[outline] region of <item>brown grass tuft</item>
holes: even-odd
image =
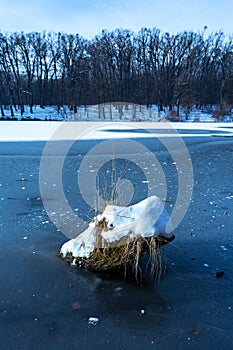
[[[174,235],[170,240],[159,236],[144,237],[138,236],[132,238],[128,235],[116,242],[109,244],[101,235],[102,231],[108,231],[106,218],[101,219],[103,220],[96,222],[96,243],[94,251],[91,254],[89,258],[75,258],[78,265],[90,270],[104,273],[109,272],[109,274],[118,272],[123,273],[123,277],[126,279],[128,274],[133,275],[137,283],[141,283],[142,273],[140,265],[140,258],[148,254],[147,272],[148,270],[151,278],[159,282],[162,272],[162,254],[161,247],[174,239]],[[72,262],[72,254],[69,253],[66,258],[67,262]]]

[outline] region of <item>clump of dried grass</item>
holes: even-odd
[[[160,236],[143,237],[139,235],[133,238],[128,235],[116,242],[110,244],[102,238],[101,231],[108,231],[106,218],[101,220],[96,222],[96,244],[94,249],[89,258],[76,258],[76,263],[81,266],[89,270],[106,273],[122,274],[125,279],[129,276],[127,275],[133,276],[138,283],[141,283],[142,275],[142,270],[140,266],[140,258],[148,254],[147,270],[151,278],[159,282],[162,272],[162,252],[161,247],[174,239],[174,236],[170,239],[166,239]],[[66,258],[69,262],[72,262],[74,258],[69,254]]]
[[[109,231],[108,224],[105,217],[101,220],[96,220],[95,226],[96,232],[96,243],[93,251],[88,258],[73,257],[71,252],[64,258],[70,263],[75,263],[79,266],[93,271],[111,274],[123,275],[125,280],[129,275],[134,277],[137,282],[141,284],[142,270],[140,266],[140,259],[144,256],[148,255],[148,260],[146,269],[152,279],[159,281],[162,273],[162,252],[161,247],[170,242],[176,237],[173,236],[170,240],[160,236],[143,237],[139,235],[133,238],[130,237],[131,232],[130,232],[120,240],[110,244],[102,237],[102,231]],[[104,184],[100,186],[100,179],[98,179],[98,192],[101,194],[98,198],[96,205],[97,206],[96,211],[102,213],[108,204],[113,204],[117,205],[117,194],[119,182],[124,174],[124,170],[117,179],[115,168],[115,160],[113,156],[112,161],[112,173],[110,191],[107,179],[105,179]]]

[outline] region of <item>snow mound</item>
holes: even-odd
[[[92,221],[86,230],[80,234],[75,238],[70,240],[62,245],[61,250],[61,254],[65,257],[68,253],[72,253],[72,257],[88,258],[94,249],[95,244],[96,240],[96,230],[95,225]]]
[[[166,210],[165,210],[163,202],[156,196],[151,196],[134,205],[126,207],[121,207],[113,205],[108,205],[102,214],[98,215],[89,225],[87,229],[76,237],[65,243],[61,248],[61,252],[64,257],[70,252],[74,258],[81,257],[88,258],[94,250],[96,243],[98,223],[104,222],[104,226],[101,232],[102,238],[109,244],[114,242],[116,243],[125,237],[133,238],[138,237],[144,237],[159,236],[169,240],[173,235],[172,233],[166,233],[166,226],[169,220],[169,216]]]

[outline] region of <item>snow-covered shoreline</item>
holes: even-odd
[[[5,121],[0,123],[0,142],[29,141],[69,140],[73,140],[81,138],[82,140],[89,139],[127,138],[131,137],[135,138],[156,136],[163,137],[172,136],[170,132],[169,134],[164,133],[164,130],[169,129],[179,130],[179,135],[183,137],[188,136],[190,137],[214,135],[221,136],[232,136],[233,126],[233,122],[225,123],[224,122],[218,123],[204,123],[164,122],[105,122],[101,121],[89,122],[82,122],[68,121],[64,122],[58,121]],[[157,131],[163,129],[163,133],[157,134]],[[198,131],[198,133],[190,133],[190,130]],[[140,131],[140,133],[135,132],[135,129]],[[118,132],[124,129],[124,133]]]

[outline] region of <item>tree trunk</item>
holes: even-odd
[[[0,102],[1,115],[3,118],[5,115],[4,110],[2,104]]]

